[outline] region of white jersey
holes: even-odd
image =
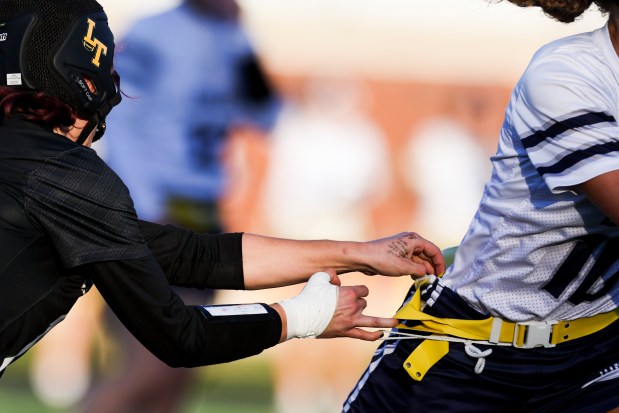
[[[496,155],[492,157],[493,173],[485,188],[479,208],[457,253],[454,265],[447,270],[444,280],[475,308],[514,321],[550,319],[567,320],[595,315],[615,309],[619,301],[619,228],[613,224],[583,195],[577,194],[569,189],[596,176],[619,169],[619,60],[611,43],[607,26],[595,31],[572,36],[550,43],[539,50],[513,91],[501,131]]]

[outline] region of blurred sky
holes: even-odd
[[[246,24],[267,66],[277,73],[300,74],[319,71],[366,76],[383,79],[406,80],[446,83],[487,83],[512,84],[523,71],[534,51],[541,45],[555,38],[600,27],[606,22],[597,10],[590,11],[575,24],[566,25],[556,22],[545,16],[536,8],[521,9],[507,2],[493,3],[487,0],[239,0]],[[179,0],[100,0],[109,15],[112,27],[119,39],[135,18],[154,13],[177,4]],[[186,47],[196,47],[189,40]]]

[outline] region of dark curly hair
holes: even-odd
[[[619,5],[619,0],[508,0],[509,2],[522,7],[540,7],[546,14],[559,21],[565,23],[570,23],[580,16],[594,3],[602,13],[608,13],[613,6]]]

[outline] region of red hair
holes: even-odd
[[[73,126],[77,116],[77,111],[63,101],[40,92],[4,86],[0,86],[0,113],[6,119],[16,115],[26,120],[30,121],[48,129],[59,129],[66,132]]]

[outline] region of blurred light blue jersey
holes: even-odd
[[[125,95],[123,101],[108,117],[104,156],[109,164],[120,176],[129,188],[140,218],[155,221],[160,220],[164,213],[166,199],[175,196],[206,202],[215,202],[226,188],[226,179],[221,161],[222,154],[229,132],[234,125],[253,126],[266,131],[274,124],[279,105],[277,100],[260,81],[264,81],[250,41],[240,24],[199,15],[184,4],[167,12],[138,21],[118,44],[115,65],[121,77],[121,88]]]

